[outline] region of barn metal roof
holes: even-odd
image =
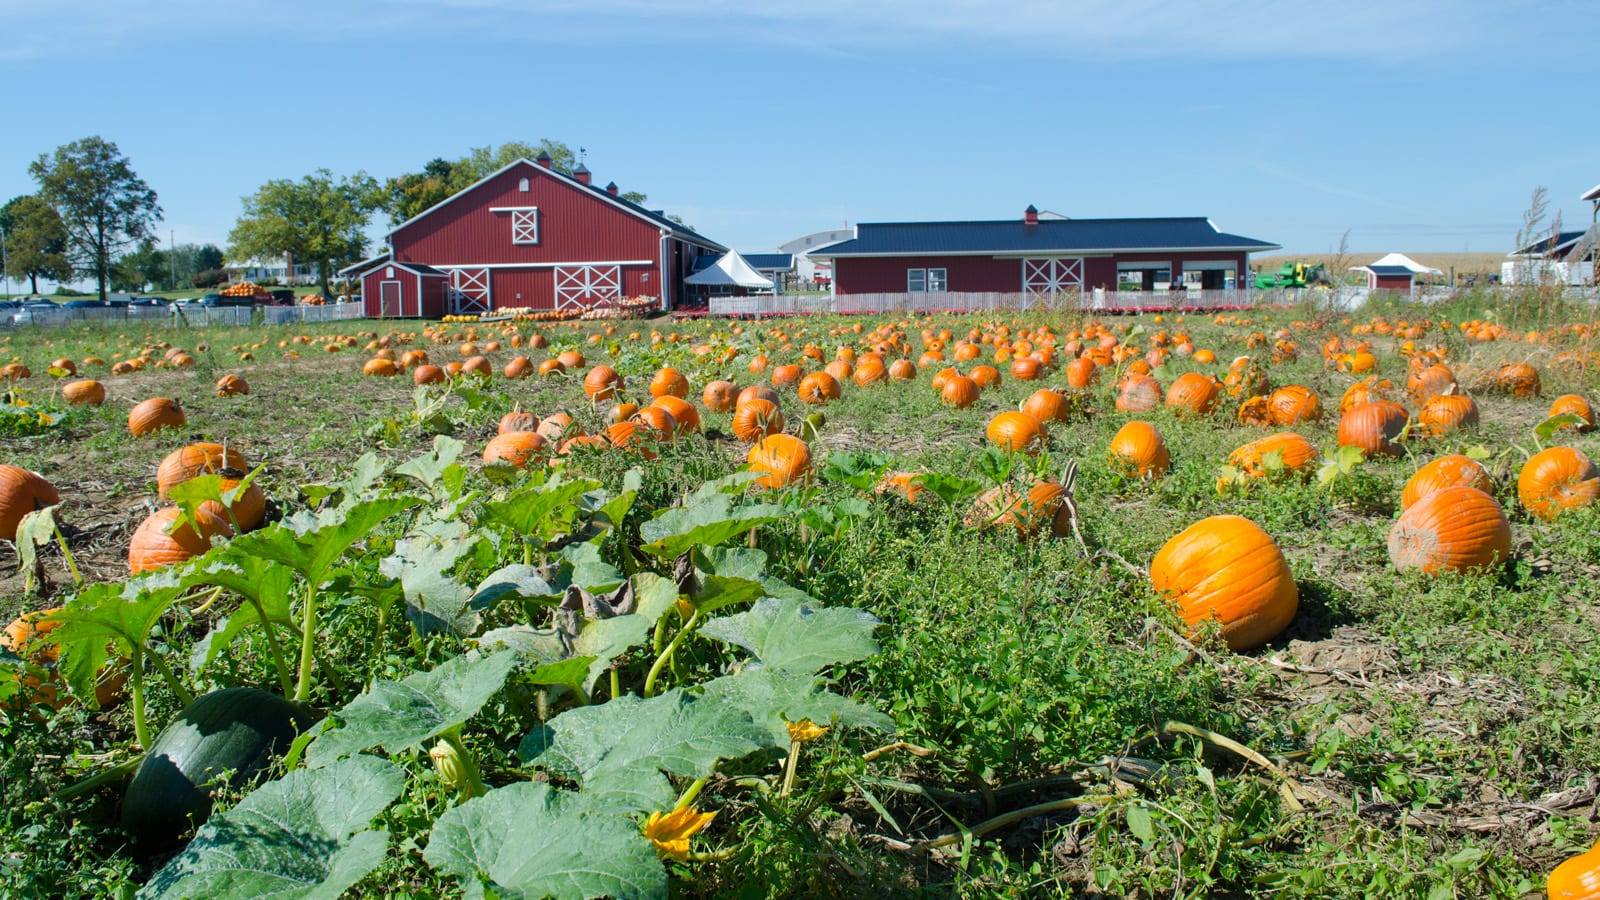
[[[1280,245],[1219,231],[1203,216],[1175,218],[1145,218],[1040,220],[1037,224],[1027,225],[1021,220],[934,222],[868,223],[858,224],[855,238],[809,252],[812,257],[1021,254],[1175,250],[1181,251],[1232,250],[1251,252],[1281,249]]]
[[[1379,277],[1410,277],[1415,273],[1409,268],[1402,265],[1369,265],[1362,268]]]
[[[792,254],[784,253],[759,253],[755,254],[742,254],[744,258],[752,267],[762,270],[784,270],[791,269],[794,263]]]
[[[1560,251],[1568,249],[1585,235],[1586,230],[1575,230],[1573,231],[1563,231],[1555,235],[1545,235],[1514,251],[1509,255],[1515,257],[1540,256],[1554,255]]]

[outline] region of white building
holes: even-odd
[[[296,264],[291,254],[286,254],[280,259],[266,259],[254,258],[243,261],[229,261],[224,266],[231,282],[245,281],[258,282],[274,278],[280,284],[291,285],[314,284],[319,283],[319,266],[315,264]]]

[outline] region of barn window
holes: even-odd
[[[931,268],[927,270],[927,290],[930,292],[943,292],[947,290],[947,271],[943,268]]]
[[[529,179],[524,177],[519,180],[519,192],[528,192],[530,188],[530,184]]]
[[[522,245],[537,244],[539,241],[537,208],[511,210],[511,221],[512,243]]]
[[[927,283],[928,270],[924,268],[912,268],[907,270],[907,292],[925,292],[928,290]]]

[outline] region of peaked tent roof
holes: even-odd
[[[1279,245],[1218,231],[1205,217],[1159,218],[1070,219],[1050,220],[1042,217],[1036,225],[1020,220],[887,223],[858,224],[854,238],[808,252],[818,258],[924,255],[975,255],[1173,250],[1184,251],[1217,250],[1254,252],[1281,249]]]
[[[772,290],[774,286],[773,282],[759,273],[737,252],[730,250],[709,267],[684,279],[685,284],[708,286],[735,286],[747,288]]]
[[[1382,269],[1391,269],[1402,268],[1412,274],[1444,274],[1440,269],[1425,266],[1400,253],[1390,253],[1367,265],[1350,267],[1354,270],[1372,271],[1381,275],[1401,273],[1378,271]]]
[[[1597,185],[1581,195],[1579,199],[1588,201],[1593,200],[1600,200],[1600,184]]]
[[[1545,235],[1514,251],[1508,255],[1512,257],[1539,257],[1554,256],[1572,248],[1586,234],[1586,230],[1574,230]]]

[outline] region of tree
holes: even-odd
[[[161,284],[170,278],[168,252],[161,250],[153,239],[146,239],[139,244],[137,248],[118,259],[111,272],[110,283],[114,290],[130,292],[141,292],[149,285]]]
[[[297,261],[317,263],[321,291],[327,296],[330,274],[339,266],[357,261],[365,255],[366,242],[365,231],[371,214],[381,203],[381,190],[376,181],[363,172],[336,181],[329,170],[320,169],[298,181],[278,180],[266,182],[254,196],[243,198],[244,210],[229,236],[230,254],[237,259],[280,257],[290,253]]]
[[[66,255],[68,236],[66,228],[55,209],[38,197],[25,195],[14,198],[0,209],[0,234],[4,237],[4,277],[30,281],[30,293],[39,294],[38,279],[42,277],[57,282],[70,280],[74,271]]]
[[[192,265],[195,272],[200,272],[223,267],[225,260],[223,251],[214,244],[206,244],[194,248]]]
[[[102,301],[105,297],[113,261],[124,251],[151,235],[162,214],[156,193],[133,172],[129,161],[114,144],[94,135],[59,147],[51,154],[41,154],[29,167],[29,173],[39,185],[39,196],[58,211],[68,233],[67,256],[75,271],[95,277]]]
[[[518,159],[536,159],[540,153],[549,153],[554,170],[569,174],[578,164],[577,154],[565,143],[542,138],[537,144],[515,141],[495,147],[472,148],[465,157],[451,162],[438,157],[425,164],[421,172],[404,174],[388,180],[384,186],[384,208],[394,225],[404,222]],[[636,190],[620,194],[622,199],[639,205],[647,201],[647,196]]]

